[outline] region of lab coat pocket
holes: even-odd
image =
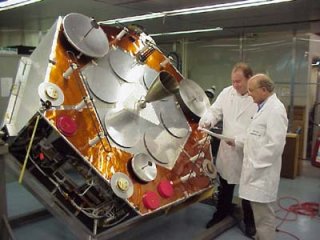
[[[251,171],[250,169],[250,174],[248,178],[248,183],[258,188],[259,188],[263,187],[266,181],[266,179],[268,175],[269,164],[265,165],[262,166],[256,163],[253,159],[249,159]]]
[[[265,138],[265,134],[266,130],[265,127],[257,125],[256,125],[249,129],[248,134],[248,144],[250,147],[250,149],[248,151],[250,152],[251,156],[256,156],[258,155],[261,148],[264,144]]]

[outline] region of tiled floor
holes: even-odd
[[[277,207],[276,209],[280,209],[279,204],[285,208],[297,203],[296,200],[302,203],[309,202],[320,203],[320,169],[312,166],[309,161],[304,161],[302,175],[294,179],[290,179],[282,178],[280,182]],[[281,230],[289,233],[277,232],[277,240],[297,239],[304,240],[316,240],[320,239],[320,216],[313,217],[302,215],[297,215],[290,213],[287,217],[287,219],[297,219],[293,221],[286,220],[279,228]],[[237,226],[220,235],[216,240],[223,240],[238,239],[240,240],[249,238],[243,237]],[[276,213],[279,218],[285,218],[287,211],[282,210]],[[280,224],[281,220],[279,219],[277,223]]]
[[[203,203],[198,203],[169,215],[165,215],[151,219],[119,235],[113,239],[122,240],[149,240],[176,239],[195,240],[206,231],[205,224],[211,217],[214,207]],[[291,179],[281,179],[279,194],[279,198],[286,197],[279,202],[284,206],[288,206],[296,203],[288,198],[295,198],[302,202],[320,202],[320,168],[312,167],[308,161],[304,161],[302,175],[293,180]],[[30,224],[14,229],[14,234],[17,240],[36,240],[40,239],[53,240],[74,240],[76,239],[67,227],[52,217],[45,220]],[[316,240],[320,239],[320,216],[312,218],[308,216],[298,215],[295,221],[285,221],[280,227],[281,230],[286,231],[295,236],[294,237],[281,232],[277,232],[277,240],[297,239],[306,240]],[[38,209],[42,207],[39,202],[35,199],[22,187],[15,182],[7,183],[8,210],[9,216],[13,216],[33,210]],[[235,226],[222,234],[215,239],[220,240],[244,240],[249,238],[244,236],[239,228]],[[279,217],[283,217],[286,212],[278,212]],[[296,217],[292,214],[289,214],[288,218]],[[282,221],[278,219],[278,224]]]

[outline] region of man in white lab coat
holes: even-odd
[[[286,110],[284,106],[273,92],[274,88],[274,84],[270,78],[264,74],[258,74],[249,79],[248,85],[248,92],[258,106],[258,112],[254,115],[251,123],[248,128],[246,137],[242,139],[236,137],[235,142],[236,147],[244,144],[244,155],[241,175],[239,189],[239,194],[240,198],[250,200],[253,211],[255,223],[257,232],[256,239],[263,240],[271,240],[275,239],[275,214],[272,206],[277,198],[278,187],[279,183],[282,158],[282,153],[284,148],[288,123]]]
[[[223,130],[222,134],[230,137],[241,136],[245,136],[247,127],[251,121],[253,116],[257,110],[257,107],[247,92],[247,83],[252,74],[251,68],[246,63],[238,63],[233,68],[231,74],[232,86],[226,87],[219,95],[216,100],[199,121],[199,127],[209,129],[213,127],[221,120],[223,120]],[[228,215],[232,214],[233,208],[232,200],[235,184],[239,184],[243,157],[243,151],[242,147],[229,146],[225,141],[221,140],[216,160],[216,165],[219,175],[220,184],[219,189],[217,206],[217,210],[207,225],[208,228],[221,221]],[[244,221],[246,228],[246,235],[251,236],[255,234],[254,220],[252,210],[249,201],[243,200],[242,202],[242,206],[244,214]]]

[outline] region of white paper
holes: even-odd
[[[2,77],[1,79],[0,77],[0,82],[1,86],[0,84],[1,92],[1,97],[6,97],[10,96],[10,94],[13,82],[13,78],[7,77]]]
[[[226,136],[221,134],[215,133],[207,129],[201,128],[198,129],[202,131],[203,131],[212,136],[218,138],[222,140],[229,141],[234,141],[234,138]]]

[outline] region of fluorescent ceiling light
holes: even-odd
[[[43,0],[1,0],[0,3],[0,11],[6,10],[22,6],[33,3],[38,2]]]
[[[235,2],[228,3],[218,4],[206,6],[189,8],[174,10],[170,11],[166,11],[155,13],[146,14],[137,16],[121,18],[114,19],[105,21],[101,21],[100,23],[105,24],[109,24],[122,23],[131,22],[150,19],[173,16],[184,15],[203,13],[217,11],[235,9],[242,8],[253,7],[272,4],[284,2],[296,1],[294,0],[243,0]]]
[[[183,34],[196,33],[209,32],[216,31],[220,31],[224,29],[220,27],[216,27],[217,28],[202,29],[192,30],[180,31],[172,32],[160,33],[150,34],[148,35],[153,37],[156,36],[160,36],[177,35]]]

